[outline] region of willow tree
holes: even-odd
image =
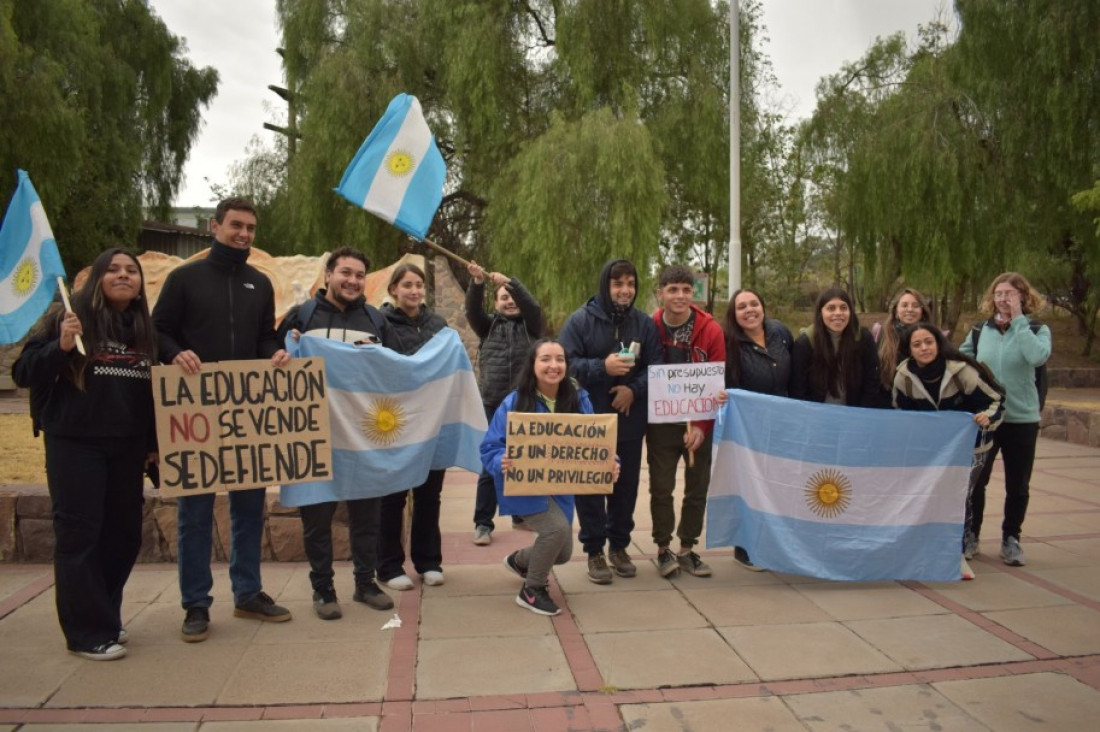
[[[134,242],[145,208],[163,214],[179,187],[184,163],[201,125],[201,109],[215,96],[218,74],[212,69],[195,69],[186,58],[186,47],[141,0],[0,0],[0,141],[0,198],[7,199],[13,191],[17,166],[29,171],[48,213],[63,256],[71,272],[87,263],[105,247]]]
[[[955,75],[958,83],[969,90],[988,120],[986,143],[998,161],[1005,204],[1000,211],[1012,227],[1005,232],[1015,251],[1030,253],[1004,260],[1005,269],[1027,268],[1046,295],[1073,315],[1086,339],[1086,352],[1091,348],[1096,329],[1096,312],[1100,304],[1100,238],[1087,212],[1072,206],[1072,197],[1091,188],[1100,171],[1100,6],[1092,0],[1030,0],[1008,3],[991,0],[957,0],[956,5],[962,27],[957,44],[958,62]]]
[[[672,4],[659,0],[361,0],[279,0],[286,68],[300,114],[301,143],[288,170],[285,199],[299,249],[320,250],[340,241],[357,243],[384,256],[405,244],[403,236],[331,195],[331,188],[389,99],[400,90],[418,95],[449,167],[443,203],[430,235],[448,249],[545,287],[537,293],[551,312],[568,312],[592,289],[594,273],[581,271],[561,254],[584,242],[584,263],[628,255],[647,273],[659,260],[659,242],[694,240],[707,256],[694,258],[690,246],[677,253],[716,270],[728,238],[727,6],[692,0]],[[555,197],[540,196],[539,186],[554,190]]]

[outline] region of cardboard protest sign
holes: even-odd
[[[648,367],[648,423],[681,423],[700,420],[714,420],[718,411],[717,396],[725,389],[724,374],[724,363],[717,362],[654,365]]]
[[[616,413],[599,415],[509,412],[508,419],[505,457],[512,458],[512,466],[504,472],[504,495],[562,495],[611,494],[613,487],[612,475],[615,463],[618,419]]]
[[[161,490],[163,496],[186,496],[309,481],[331,479],[330,424],[323,359],[293,359],[288,367],[276,368],[267,360],[244,360],[204,364],[201,373],[187,376],[179,366],[153,366],[152,375],[160,460]]]

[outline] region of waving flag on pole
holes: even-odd
[[[365,209],[420,240],[424,239],[441,201],[446,169],[440,152],[424,118],[419,101],[412,95],[400,94],[392,100],[384,114],[364,142],[349,165],[335,191],[350,202]]]
[[[0,229],[0,345],[18,342],[50,306],[56,288],[57,277],[65,275],[63,266],[52,231],[39,198],[26,172],[18,169],[18,184]]]
[[[753,563],[767,569],[834,580],[903,580],[948,581],[960,579],[961,544],[966,494],[977,427],[969,414],[957,412],[909,412],[864,409],[804,402],[735,390],[715,426],[713,470],[707,505],[707,546],[745,547]]]
[[[457,332],[446,327],[414,354],[406,356],[378,345],[360,346],[303,334],[296,343],[288,336],[287,347],[293,356],[303,358],[324,357],[331,428],[333,481],[283,485],[280,501],[291,507],[331,501],[376,497],[419,486],[426,481],[429,471],[455,466],[480,474],[480,445],[488,426],[471,364]]]

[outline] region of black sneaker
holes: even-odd
[[[329,587],[313,591],[313,607],[318,617],[323,620],[329,620],[340,619],[343,615],[334,588],[330,585]]]
[[[524,586],[520,591],[516,598],[516,603],[521,606],[537,614],[548,616],[553,616],[557,615],[561,612],[559,607],[552,601],[545,587],[531,588]]]
[[[659,549],[657,557],[657,566],[659,573],[662,577],[668,577],[678,573],[680,569],[680,565],[675,554],[667,547]]]
[[[364,582],[357,582],[355,592],[353,596],[354,601],[366,604],[374,609],[382,611],[394,608],[394,602],[378,585],[374,580]]]
[[[109,661],[124,658],[127,654],[127,650],[123,646],[113,642],[109,642],[88,650],[81,651],[75,650],[70,650],[69,652],[80,657],[90,660],[97,661]]]
[[[255,619],[272,622],[285,622],[292,619],[290,611],[283,607],[275,604],[272,598],[262,591],[242,604],[235,606],[234,613],[235,617]]]
[[[521,578],[526,579],[527,575],[527,570],[520,567],[516,561],[516,556],[518,552],[514,552],[504,557],[504,564],[508,570]]]
[[[758,572],[763,571],[763,569],[752,562],[748,553],[745,549],[739,546],[735,546],[734,551],[734,558],[741,566],[751,571]]]
[[[183,642],[200,642],[205,640],[209,635],[209,609],[201,607],[193,607],[187,608],[185,619],[182,626],[181,634]]]

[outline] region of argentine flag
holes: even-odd
[[[866,409],[804,402],[732,389],[730,400],[715,425],[713,469],[707,508],[707,547],[738,546],[745,548],[754,564],[766,569],[833,580],[875,581],[888,580],[950,581],[959,579],[965,501],[977,427],[969,414],[958,412],[910,412]]]
[[[424,483],[430,470],[456,466],[478,474],[481,468],[479,447],[487,429],[484,410],[468,356],[456,330],[445,327],[412,356],[406,356],[379,345],[360,346],[303,334],[296,343],[288,336],[287,347],[292,356],[303,358],[323,357],[325,361],[326,390],[330,411],[333,481],[286,485],[282,487],[280,502],[289,507],[332,501],[375,497],[413,488]]]
[[[50,305],[56,290],[56,278],[65,274],[63,266],[52,231],[39,198],[26,172],[18,169],[18,184],[0,229],[0,344],[11,344],[21,340]]]
[[[350,202],[365,209],[420,240],[424,239],[441,201],[446,171],[443,160],[422,113],[420,104],[416,97],[401,93],[392,100],[383,116],[370,133],[347,168],[335,191]]]

